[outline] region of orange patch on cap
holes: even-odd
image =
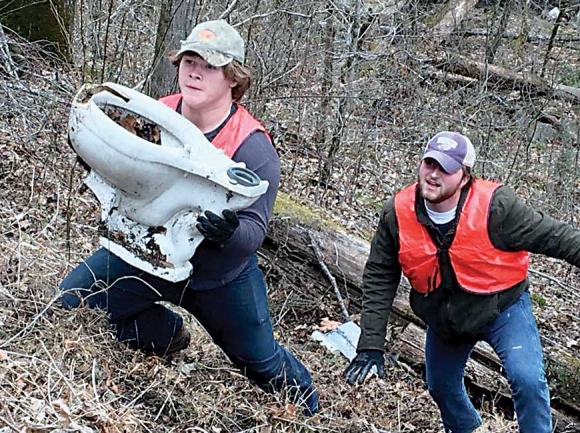
[[[204,40],[211,40],[216,39],[217,35],[212,31],[207,29],[204,29],[200,31],[198,35],[199,39]]]

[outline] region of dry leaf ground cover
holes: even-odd
[[[83,309],[67,312],[56,306],[54,289],[66,273],[96,247],[97,203],[81,184],[83,172],[66,143],[66,122],[70,95],[54,85],[52,70],[34,77],[2,81],[2,111],[0,149],[0,372],[0,432],[86,432],[189,431],[193,432],[402,431],[439,432],[438,415],[419,374],[405,369],[393,369],[386,380],[375,380],[363,387],[349,387],[341,378],[346,361],[327,352],[308,338],[320,317],[332,309],[332,304],[307,306],[295,303],[290,314],[279,316],[283,306],[297,288],[285,287],[269,277],[275,327],[278,339],[297,354],[311,370],[320,392],[322,410],[314,417],[306,419],[285,395],[268,395],[258,390],[237,372],[204,332],[191,319],[192,343],[188,349],[170,359],[151,357],[130,350],[115,341],[102,312]],[[509,430],[510,423],[499,417],[497,423]]]
[[[0,432],[306,432],[441,432],[438,412],[427,392],[420,372],[403,367],[391,369],[386,380],[374,380],[364,386],[350,387],[340,378],[347,361],[324,350],[308,336],[323,317],[340,320],[340,313],[331,293],[307,293],[307,288],[286,286],[279,265],[261,260],[268,279],[275,332],[281,343],[293,350],[312,372],[321,397],[321,411],[313,418],[305,418],[286,395],[265,395],[242,377],[190,317],[186,319],[193,336],[190,348],[168,359],[144,356],[115,341],[102,312],[81,309],[67,313],[56,306],[54,289],[67,272],[95,249],[99,212],[96,201],[82,185],[83,172],[66,143],[66,123],[75,77],[30,58],[26,73],[18,79],[0,76],[0,303]],[[376,220],[376,203],[398,185],[412,178],[417,149],[396,147],[397,129],[381,139],[394,145],[383,149],[395,163],[360,167],[360,192],[354,200],[319,200],[308,177],[316,163],[309,152],[300,152],[282,141],[279,149],[284,158],[285,190],[311,206],[325,204],[317,209],[364,236],[370,235]],[[560,261],[534,258],[533,292],[539,325],[549,340],[546,350],[578,354],[580,337],[578,272]],[[567,216],[558,208],[551,207],[549,200],[542,201],[542,183],[536,180],[545,174],[538,172],[516,179],[517,189],[560,217]],[[518,431],[516,425],[486,400],[482,410],[492,432]],[[404,112],[406,100],[393,109]],[[273,104],[271,112],[284,113]],[[574,214],[570,214],[570,222],[578,222]],[[345,176],[338,168],[335,177]],[[436,85],[428,90],[436,94]]]

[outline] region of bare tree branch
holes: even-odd
[[[237,4],[237,0],[233,0],[232,2],[227,8],[218,18],[219,19],[223,19],[227,18],[234,9]]]

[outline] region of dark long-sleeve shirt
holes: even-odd
[[[258,250],[266,236],[269,221],[271,217],[280,181],[280,161],[277,153],[267,136],[262,131],[256,131],[248,137],[233,156],[233,160],[237,162],[244,162],[248,168],[258,175],[261,179],[269,182],[268,190],[251,206],[237,213],[240,223],[238,228],[230,239],[222,246],[204,240],[197,249],[191,261],[193,266],[193,273],[190,279],[189,286],[196,290],[209,290],[226,284],[233,280],[244,268],[254,253]],[[205,135],[210,141],[214,138],[229,119],[229,117],[221,126]],[[233,104],[232,114],[236,108]]]

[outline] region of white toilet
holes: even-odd
[[[242,163],[236,163],[212,145],[192,123],[162,103],[132,89],[113,83],[98,85],[84,85],[73,100],[69,121],[69,137],[74,150],[91,169],[85,182],[95,194],[102,206],[103,235],[100,244],[133,266],[170,281],[185,280],[193,271],[189,261],[203,237],[195,227],[198,215],[208,210],[220,215],[224,209],[238,210],[248,207],[267,191],[268,185]],[[144,131],[152,137],[150,141],[135,135]]]

